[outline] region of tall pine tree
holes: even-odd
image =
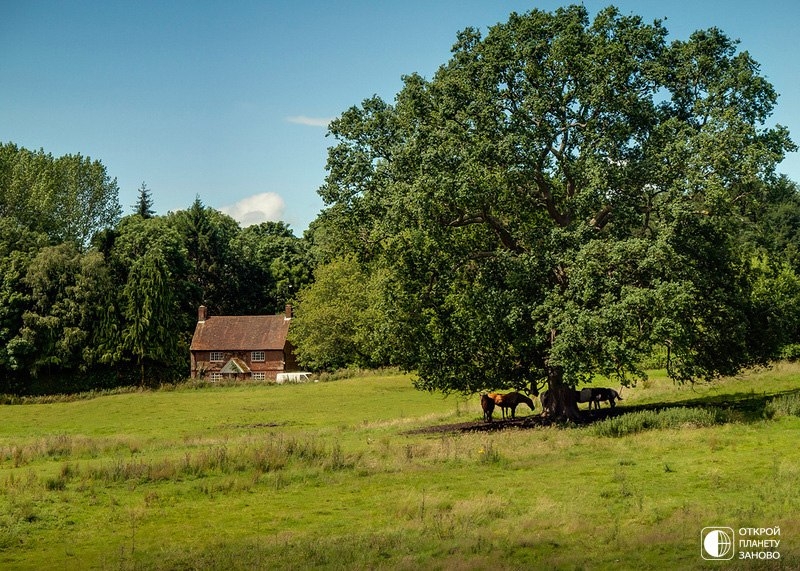
[[[134,213],[145,219],[151,218],[155,215],[155,211],[152,209],[153,205],[152,192],[147,187],[145,182],[143,182],[138,190],[139,194],[137,202],[133,205]]]

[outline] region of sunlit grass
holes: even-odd
[[[285,386],[176,387],[169,391],[116,394],[72,402],[3,406],[0,428],[0,567],[15,569],[178,569],[436,568],[445,569],[592,568],[704,568],[697,539],[704,526],[781,526],[786,547],[781,560],[790,567],[797,564],[800,503],[800,418],[793,412],[800,383],[800,367],[783,366],[711,385],[679,387],[656,375],[648,386],[625,389],[616,416],[592,425],[475,432],[420,433],[413,429],[481,420],[478,399],[445,398],[413,390],[409,378],[399,375],[363,377],[326,383]]]

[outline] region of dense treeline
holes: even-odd
[[[188,347],[195,324],[197,306],[205,303],[213,314],[271,313],[281,311],[294,292],[310,280],[311,268],[304,240],[296,238],[285,223],[268,223],[242,228],[230,217],[204,205],[198,197],[187,209],[157,217],[152,210],[153,198],[144,184],[133,214],[122,217],[116,180],[110,178],[101,162],[76,155],[58,157],[5,144],[0,149],[0,391],[17,393],[69,391],[182,378],[188,374]]]

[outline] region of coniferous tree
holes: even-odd
[[[153,206],[152,192],[147,187],[145,182],[143,182],[138,190],[139,194],[137,202],[133,206],[134,210],[134,214],[137,214],[143,218],[146,219],[152,218],[155,214]]]

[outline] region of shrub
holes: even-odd
[[[784,416],[789,415],[796,416],[800,416],[800,394],[790,394],[774,398],[766,404],[764,411],[765,418],[770,419],[776,416]]]
[[[786,360],[793,362],[800,360],[800,344],[790,344],[783,347],[781,351],[781,357]]]
[[[659,410],[652,410],[633,412],[610,418],[596,424],[592,427],[596,435],[610,437],[619,437],[652,429],[659,429],[693,427],[703,427],[712,426],[724,422],[724,415],[713,409],[678,407]]]

